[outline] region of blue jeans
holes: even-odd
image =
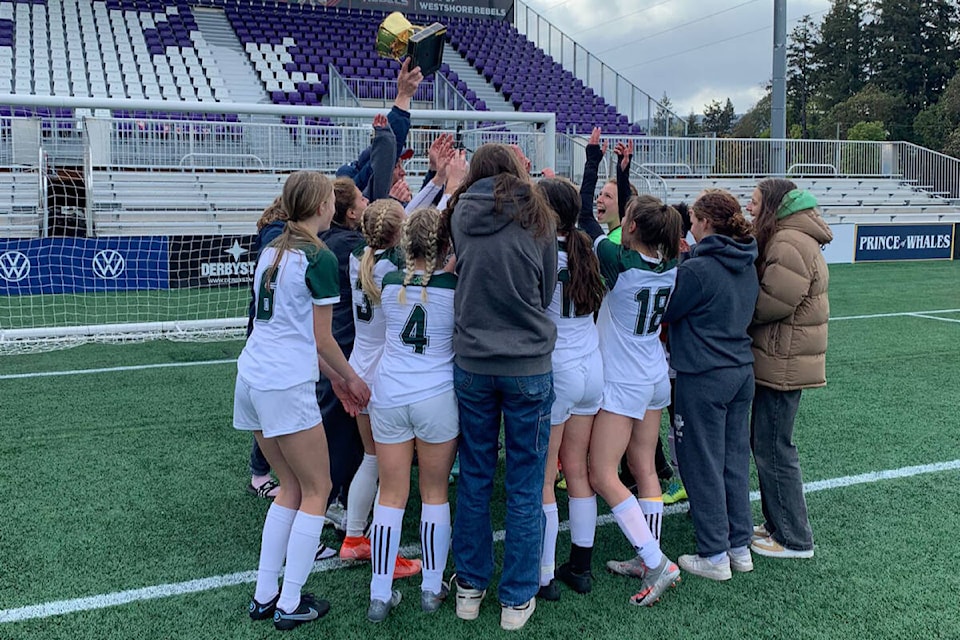
[[[507,496],[503,569],[498,591],[501,604],[512,606],[524,604],[537,594],[539,587],[539,571],[544,523],[542,493],[546,455],[550,433],[550,411],[555,397],[552,373],[528,376],[497,376],[474,374],[455,366],[454,377],[460,416],[460,474],[457,484],[457,499],[453,532],[453,555],[458,577],[464,584],[477,589],[487,589],[493,572],[493,541],[490,504],[498,455],[498,442],[502,415],[505,434],[506,469],[505,488]]]
[[[797,550],[809,550],[814,548],[812,529],[809,523],[797,448],[793,441],[794,424],[801,397],[801,390],[780,391],[757,384],[755,392],[751,420],[751,440],[758,475],[765,526],[776,542],[788,549]]]

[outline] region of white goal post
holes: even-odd
[[[57,118],[29,118],[17,123],[18,138],[0,135],[0,355],[55,349],[91,342],[124,342],[164,338],[178,340],[221,340],[243,338],[254,264],[250,251],[260,213],[279,193],[287,173],[304,167],[332,174],[339,165],[354,160],[370,137],[372,119],[384,108],[318,107],[134,100],[14,95],[3,98],[6,105],[57,112]],[[415,108],[408,143],[423,159],[431,141],[442,132],[454,133],[469,151],[489,140],[518,144],[532,160],[535,171],[557,167],[556,116],[552,113],[446,111]],[[14,161],[23,132],[34,126],[42,157],[35,168]],[[43,188],[30,190],[12,180],[26,168],[42,176]],[[412,173],[427,169],[425,161],[412,160]]]

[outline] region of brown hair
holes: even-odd
[[[374,201],[365,209],[360,222],[360,227],[367,244],[360,263],[359,278],[362,289],[372,304],[376,305],[380,304],[381,296],[381,290],[374,279],[374,267],[376,260],[375,251],[390,248],[396,244],[405,213],[402,205],[394,199],[388,198]]]
[[[422,280],[421,301],[427,302],[426,286],[433,274],[442,264],[450,244],[450,238],[447,226],[443,224],[441,213],[435,207],[423,207],[414,210],[404,222],[401,231],[400,246],[405,256],[405,273],[401,289],[398,295],[398,301],[402,304],[406,304],[406,288],[413,280],[415,273],[414,260],[421,257],[426,263]]]
[[[335,210],[333,221],[339,225],[344,225],[346,222],[346,214],[353,207],[356,202],[357,187],[354,181],[350,177],[337,177],[333,182],[333,187],[335,195]]]
[[[287,222],[282,233],[269,245],[277,250],[272,264],[265,273],[268,284],[273,282],[276,270],[284,253],[290,250],[297,244],[307,242],[319,248],[324,248],[324,244],[314,232],[302,223],[317,214],[320,207],[333,195],[333,184],[325,175],[314,171],[298,171],[289,175],[284,185],[281,197],[280,207],[285,215]]]
[[[537,183],[537,187],[559,218],[557,233],[566,235],[567,269],[569,273],[569,283],[564,290],[573,304],[574,313],[579,316],[592,314],[599,310],[605,291],[605,286],[599,270],[599,262],[592,248],[592,243],[588,235],[575,227],[580,212],[581,204],[579,192],[575,185],[565,178],[548,178]]]
[[[719,189],[711,189],[704,192],[695,202],[692,208],[693,215],[710,222],[715,232],[722,235],[730,237],[739,242],[746,242],[751,238],[752,226],[743,215],[739,202],[730,192]]]
[[[627,203],[625,215],[623,219],[624,237],[628,236],[626,230],[630,222],[636,223],[636,229],[630,237],[658,251],[662,259],[672,260],[677,258],[682,237],[682,219],[675,209],[650,195],[632,196]]]
[[[278,195],[274,200],[263,212],[257,222],[257,231],[260,232],[268,225],[278,220],[286,220],[287,216],[282,206],[282,196]]]
[[[556,225],[555,215],[542,196],[535,188],[514,149],[506,145],[497,143],[485,143],[477,150],[471,159],[467,174],[461,184],[451,197],[444,212],[445,225],[449,226],[449,218],[454,210],[461,194],[479,180],[494,177],[494,208],[495,216],[503,213],[508,203],[513,204],[513,217],[523,228],[532,230],[535,237],[544,237],[554,233]]]
[[[754,212],[753,219],[753,226],[758,246],[758,258],[757,263],[758,267],[763,264],[766,247],[776,231],[777,220],[776,215],[784,197],[791,191],[797,188],[795,182],[782,178],[767,178],[758,182],[757,187],[761,194],[761,204],[759,212]]]

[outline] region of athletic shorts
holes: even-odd
[[[454,390],[450,389],[438,395],[412,404],[389,408],[371,407],[370,414],[373,438],[376,443],[391,444],[407,442],[415,438],[431,444],[443,443],[458,437],[459,433],[459,420],[457,398]]]
[[[551,408],[551,425],[560,425],[573,415],[594,415],[599,411],[604,388],[602,358],[598,349],[571,368],[554,372],[554,386],[556,398]]]
[[[669,377],[664,377],[656,383],[647,385],[635,385],[624,383],[606,383],[600,407],[607,412],[642,420],[647,410],[662,410],[670,405],[670,384]]]
[[[323,423],[316,396],[316,383],[312,381],[281,390],[254,390],[238,375],[235,390],[233,423],[235,429],[249,431],[262,431],[265,438],[271,438],[303,431]]]

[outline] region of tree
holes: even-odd
[[[697,135],[701,133],[701,127],[697,117],[692,109],[686,121],[687,123],[687,135],[692,136]]]
[[[657,106],[653,122],[653,128],[650,134],[658,136],[683,135],[683,122],[673,111],[673,105],[665,91]]]
[[[726,102],[722,107],[719,101],[715,100],[706,105],[704,109],[703,130],[720,136],[729,134],[735,117],[735,110],[731,100],[727,98]]]
[[[913,117],[907,108],[906,100],[903,96],[883,91],[874,85],[868,85],[858,93],[833,107],[821,120],[818,131],[821,138],[834,138],[839,131],[840,138],[845,138],[849,129],[858,123],[878,121],[896,139],[904,139],[912,134]]]
[[[921,145],[939,151],[945,151],[952,134],[960,125],[960,70],[950,81],[937,103],[928,107],[919,113],[914,120],[913,127],[915,138]]]
[[[818,31],[810,16],[806,14],[799,22],[790,35],[787,53],[788,66],[787,79],[787,92],[788,120],[799,124],[802,139],[809,138],[808,127],[808,108],[815,75],[819,67],[814,53],[819,37]]]
[[[960,23],[960,11],[955,0],[875,0],[875,19],[872,26],[876,42],[876,71],[874,81],[883,91],[905,95],[908,109],[915,114],[935,103],[954,74],[960,51],[957,41],[957,30]]]
[[[768,88],[767,93],[749,110],[741,117],[733,128],[732,134],[736,138],[766,138],[770,137],[772,94]]]
[[[819,29],[820,36],[813,47],[813,56],[817,64],[811,75],[812,89],[820,110],[826,112],[841,102],[851,97],[864,87],[869,77],[869,65],[872,49],[870,34],[864,30],[867,0],[834,0]]]
[[[847,139],[858,141],[881,141],[888,139],[888,133],[884,127],[882,122],[876,121],[862,121],[851,127],[848,132]]]

